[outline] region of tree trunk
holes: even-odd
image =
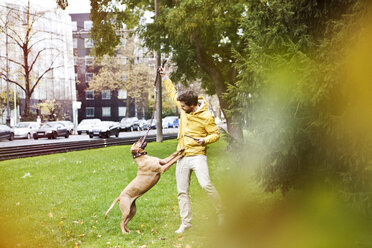
[[[25,105],[24,112],[22,117],[23,121],[27,120],[25,121],[29,120],[30,116],[30,99],[31,101],[30,97],[31,98],[29,94],[26,93],[25,96],[26,94]]]
[[[225,83],[225,79],[223,75],[219,69],[215,64],[213,60],[205,51],[206,51],[201,41],[200,41],[198,33],[194,33],[190,38],[191,42],[195,46],[195,50],[196,60],[198,64],[210,77],[215,85],[216,91],[222,111],[226,119],[227,126],[227,130],[229,133],[236,141],[240,142],[244,141],[242,129],[241,125],[236,117],[228,115],[226,111],[230,109],[227,101],[223,98],[223,94],[227,91],[227,87]],[[233,79],[229,78],[230,82]]]
[[[126,107],[127,105],[126,110],[126,116],[128,119],[129,115],[130,105],[130,100],[128,95],[126,101]]]

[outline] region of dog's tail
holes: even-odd
[[[115,205],[119,200],[119,197],[115,199],[110,207],[107,211],[105,215],[105,219],[107,219],[107,216],[108,214]]]

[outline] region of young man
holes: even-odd
[[[207,148],[206,145],[217,141],[220,136],[217,125],[215,123],[213,115],[209,112],[207,104],[203,97],[199,97],[194,91],[187,91],[182,94],[178,95],[176,90],[171,81],[167,76],[163,68],[158,68],[164,84],[172,100],[180,110],[181,113],[178,136],[178,145],[177,149],[185,148],[184,157],[177,162],[176,171],[176,175],[178,198],[181,219],[182,223],[176,233],[182,233],[191,227],[192,214],[189,196],[189,189],[191,172],[194,171],[200,185],[214,204],[219,220],[219,225],[223,220],[221,202],[219,194],[210,181],[206,153]]]

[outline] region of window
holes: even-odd
[[[118,113],[120,117],[122,117],[126,116],[126,107],[118,107]]]
[[[102,107],[102,116],[105,117],[110,117],[111,115],[111,107]]]
[[[77,31],[77,22],[75,21],[70,22],[72,23],[72,31]]]
[[[92,81],[93,79],[93,73],[86,73],[85,77],[85,81],[88,82]]]
[[[85,64],[88,65],[93,65],[93,60],[94,62],[93,57],[89,56],[85,56]]]
[[[118,98],[121,99],[126,99],[127,97],[127,91],[124,89],[122,89],[118,91]]]
[[[91,30],[92,26],[92,21],[84,21],[84,30]]]
[[[93,41],[89,38],[85,38],[84,41],[85,48],[92,48],[93,46]]]
[[[94,117],[94,107],[86,107],[86,117]]]
[[[75,38],[73,38],[73,48],[77,48],[77,39]]]
[[[102,93],[102,99],[111,99],[111,91],[109,90],[103,90]]]
[[[86,100],[94,100],[94,91],[93,90],[91,91],[86,91]]]

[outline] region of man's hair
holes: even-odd
[[[177,97],[177,100],[180,101],[184,102],[184,103],[189,106],[193,105],[196,106],[198,103],[198,94],[191,90],[184,92]]]

